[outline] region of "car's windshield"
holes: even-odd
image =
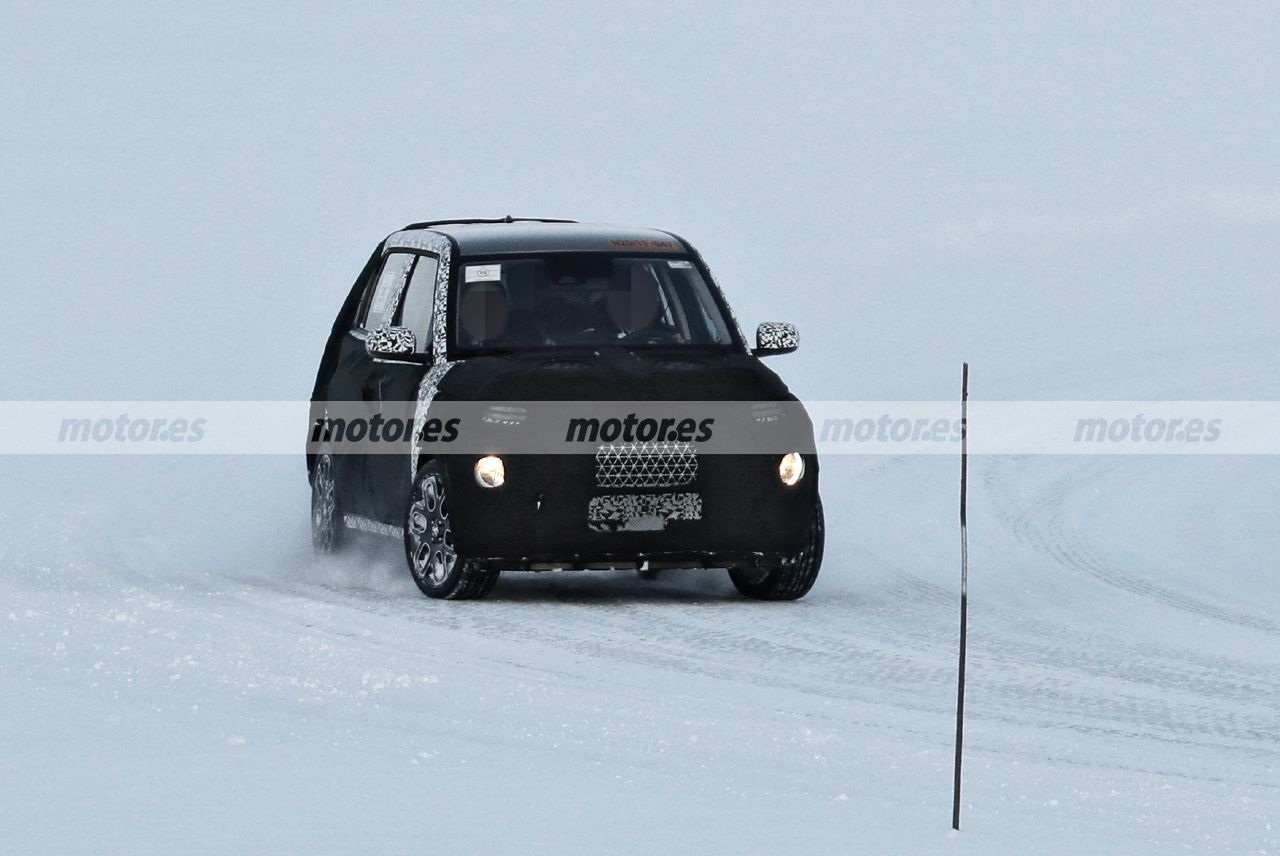
[[[553,253],[536,256],[464,261],[461,272],[453,322],[454,347],[463,352],[502,351],[616,346],[633,347],[730,347],[736,340],[717,298],[691,257],[646,257],[596,253]]]

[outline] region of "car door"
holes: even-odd
[[[369,381],[378,406],[385,442],[366,458],[366,469],[373,510],[378,520],[398,526],[402,525],[411,487],[410,457],[409,453],[419,385],[432,360],[434,300],[441,260],[433,254],[418,251],[406,276],[403,291],[386,323],[411,330],[415,338],[415,356],[406,360],[372,359]]]
[[[331,431],[335,439],[335,465],[345,511],[365,518],[376,517],[376,504],[369,478],[368,461],[375,456],[369,453],[369,425],[379,409],[376,390],[375,365],[365,346],[369,332],[383,325],[395,307],[394,299],[403,286],[414,260],[410,253],[392,252],[386,255],[381,266],[367,288],[351,329],[344,338],[339,351],[338,362],[330,388],[329,416],[336,418]]]

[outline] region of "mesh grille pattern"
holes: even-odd
[[[609,488],[673,487],[691,484],[697,476],[698,460],[691,444],[678,442],[647,442],[641,443],[603,444],[596,453],[596,477],[598,486]]]

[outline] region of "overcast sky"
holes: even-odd
[[[305,398],[327,329],[350,282],[378,239],[411,220],[448,216],[538,215],[670,227],[703,250],[744,324],[789,319],[801,326],[802,351],[775,364],[802,396],[928,398],[952,395],[962,358],[975,360],[975,382],[987,397],[1274,397],[1280,237],[1280,5],[1003,4],[662,5],[658,4],[368,4],[319,12],[320,4],[65,5],[6,2],[0,12],[0,234],[10,334],[3,338],[0,398]],[[1238,352],[1239,377],[1194,377],[1181,389],[1146,387],[1140,365]]]

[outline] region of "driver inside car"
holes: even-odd
[[[658,280],[650,266],[632,263],[618,266],[622,269],[615,272],[613,287],[606,295],[605,303],[611,328],[617,330],[619,340],[657,344],[670,342],[681,343],[685,340],[662,316],[663,303]]]

